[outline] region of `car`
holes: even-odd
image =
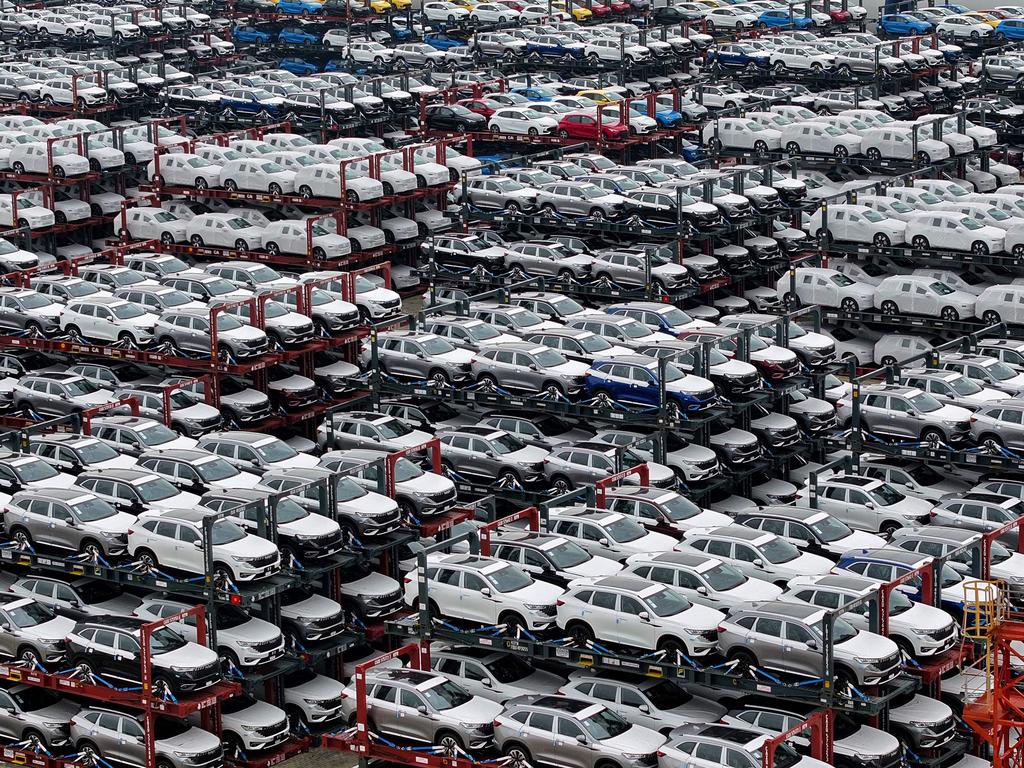
[[[147,175],[154,184],[160,185],[164,184],[194,187],[201,190],[220,186],[222,166],[210,162],[199,155],[181,153],[160,155],[159,165],[155,159],[147,165]]]
[[[756,603],[734,610],[723,620],[720,635],[720,647],[725,657],[751,667],[812,678],[820,677],[824,668],[822,620],[828,620],[829,610],[814,605],[776,601]],[[834,671],[838,691],[847,692],[852,685],[860,688],[889,682],[901,673],[900,648],[891,640],[881,635],[859,630],[840,616],[833,616],[831,634]]]
[[[664,651],[672,656],[682,654],[695,658],[711,654],[717,646],[717,628],[724,615],[719,611],[691,603],[670,587],[633,576],[616,576],[573,581],[558,603],[556,617],[558,627],[569,634],[577,645],[585,647],[591,642],[610,643],[639,649]],[[621,621],[621,615],[637,616],[633,621]]]
[[[781,276],[776,284],[776,293],[779,299],[785,301],[791,306],[799,306],[803,304],[836,307],[848,312],[855,312],[872,308],[875,290],[873,286],[857,282],[837,270],[817,267],[797,267],[788,274]],[[835,215],[835,209],[843,207],[838,204],[829,206],[830,214]],[[868,211],[861,213],[855,213],[850,215],[866,216],[874,212]],[[815,229],[812,216],[811,230]],[[833,232],[830,224],[829,233]]]
[[[449,555],[428,555],[425,579],[428,585],[428,606],[420,606],[420,580],[415,574],[405,579],[405,603],[412,607],[427,607],[433,616],[459,619],[487,626],[501,624],[513,636],[520,628],[533,632],[551,627],[555,620],[555,602],[564,595],[561,587],[535,579],[519,567],[501,559],[476,555],[453,554]]]
[[[672,550],[679,541],[671,535],[648,530],[633,517],[608,510],[579,507],[550,509],[548,528],[550,532],[575,542],[595,556],[608,558],[624,562],[631,555],[641,552],[664,552]]]
[[[378,336],[376,360],[381,370],[392,376],[428,381],[436,388],[460,386],[473,378],[472,362],[474,355],[471,351],[454,346],[447,339],[432,333],[412,331],[385,331]],[[370,345],[364,342],[360,351],[360,359],[363,365],[369,365],[374,356]]]
[[[296,172],[272,161],[259,158],[244,158],[225,162],[220,170],[220,182],[229,193],[239,190],[266,192],[272,195],[293,194],[296,188]]]
[[[625,355],[606,360],[595,360],[586,371],[585,385],[588,396],[598,398],[604,397],[613,401],[636,406],[665,406],[670,419],[678,419],[683,414],[703,411],[717,404],[718,400],[714,386],[710,380],[686,373],[678,368],[669,359],[662,362],[656,359],[638,355]]]
[[[280,570],[280,557],[276,544],[248,533],[241,527],[227,519],[215,519],[210,530],[215,540],[212,544],[213,563],[205,563],[204,551],[195,545],[202,542],[206,527],[204,519],[211,513],[194,505],[190,508],[141,513],[137,525],[128,533],[128,549],[130,556],[150,570],[172,568],[193,573],[212,568],[211,572],[219,584],[259,580],[271,576]]]
[[[833,558],[852,549],[884,546],[884,540],[878,536],[861,531],[854,531],[840,518],[823,511],[795,506],[763,506],[754,511],[737,513],[734,517],[736,523],[751,528],[776,534],[808,552]]]
[[[511,487],[531,486],[544,482],[545,460],[551,454],[545,449],[527,445],[510,433],[486,427],[465,426],[439,432],[438,437],[441,443],[442,465],[451,476],[461,475],[488,483],[493,482]]]
[[[908,216],[905,238],[917,250],[929,248],[932,242],[941,242],[943,248],[956,251],[966,251],[981,255],[998,253],[1004,250],[1005,234],[1002,229],[984,224],[972,217],[954,211],[920,211]]]
[[[262,248],[262,228],[250,223],[245,219],[231,213],[209,213],[198,215],[187,222],[186,234],[190,243],[195,247],[216,246],[245,251]]]
[[[756,155],[765,156],[771,151],[781,150],[782,134],[778,130],[767,128],[756,122],[743,118],[725,117],[708,124],[702,130],[702,138],[712,152],[719,152],[723,149],[744,149],[753,150]]]
[[[79,705],[63,698],[59,693],[34,686],[16,683],[0,686],[0,734],[14,742],[25,742],[33,746],[38,745],[45,749],[59,749],[70,745],[69,729],[72,718],[80,709]],[[10,610],[23,613],[22,620],[28,619],[33,608],[42,610],[38,604],[30,604],[23,600],[8,602]],[[4,606],[0,605],[0,614]]]
[[[565,588],[574,579],[582,577],[595,577],[613,575],[622,570],[622,565],[611,558],[594,555],[571,540],[549,534],[513,530],[492,537],[490,546],[493,556],[520,566],[528,573],[536,578]]]
[[[1018,519],[1024,506],[1024,502],[1018,497],[983,491],[969,491],[969,492],[950,495],[937,503],[933,510],[933,522],[937,525],[983,532],[999,529]],[[1015,547],[1017,542],[1017,531],[1011,530],[998,538],[1006,545]]]
[[[12,403],[17,410],[60,416],[87,411],[95,408],[117,406],[118,401],[110,390],[104,389],[78,375],[61,373],[22,376],[13,387],[12,396]],[[121,412],[128,412],[128,405],[120,407]]]
[[[128,530],[135,521],[135,516],[118,510],[93,494],[83,492],[77,488],[49,488],[15,493],[3,512],[5,528],[12,540],[22,548],[31,548],[38,545],[84,554],[91,560],[107,559],[125,552]]]
[[[832,561],[819,555],[803,552],[782,537],[765,531],[754,530],[741,525],[730,525],[689,531],[679,547],[680,551],[694,552],[714,557],[736,568],[748,576],[770,582],[783,587],[793,576],[811,573],[826,573],[833,565]]]
[[[673,587],[692,602],[727,612],[734,607],[753,601],[775,599],[783,592],[782,588],[759,579],[752,579],[739,570],[716,558],[690,551],[671,551],[667,552],[642,552],[631,555],[627,560],[623,575],[632,575]]]
[[[541,393],[548,397],[557,399],[572,398],[582,393],[585,381],[584,376],[588,370],[586,364],[569,359],[548,347],[521,342],[516,342],[482,350],[471,356],[470,369],[471,377],[479,383],[492,387]]]
[[[162,312],[155,322],[153,329],[157,344],[179,354],[191,354],[210,355],[215,352],[220,359],[243,360],[265,354],[269,349],[269,338],[266,332],[243,322],[230,312],[224,311],[216,313],[216,319],[211,321],[212,312],[205,307],[201,309],[174,309]],[[211,328],[216,325],[216,350],[211,349]]]
[[[522,134],[533,136],[556,133],[559,127],[559,122],[552,117],[535,111],[525,105],[497,108],[488,118],[488,130],[496,134]]]
[[[240,469],[263,472],[273,469],[302,469],[316,467],[317,460],[313,456],[306,453],[299,453],[284,441],[277,437],[256,432],[233,430],[206,434],[197,441],[197,447],[218,454]]]
[[[966,41],[976,44],[993,36],[995,31],[992,25],[986,21],[966,14],[958,14],[941,19],[935,26],[935,31],[941,41]]]
[[[774,737],[761,731],[729,724],[712,723],[705,725],[687,725],[674,730],[670,738],[660,749],[659,764],[663,768],[682,768],[687,765],[696,768],[711,768],[725,760],[732,760],[738,768],[755,768],[764,750],[765,743]],[[821,761],[801,755],[787,742],[779,742],[775,748],[778,759],[797,768],[822,768],[826,764]]]
[[[930,34],[933,30],[933,24],[906,14],[894,13],[882,15],[879,19],[877,26],[879,32],[899,37]]]
[[[84,707],[71,718],[70,735],[76,752],[89,755],[95,760],[112,761],[131,764],[146,759],[146,718],[112,708],[98,707]],[[184,721],[159,716],[151,722],[154,755],[171,768],[210,768],[222,762],[225,756],[220,737]],[[177,635],[165,629],[172,637]]]
[[[62,308],[60,303],[47,294],[25,288],[3,287],[0,291],[0,331],[6,335],[19,332],[36,337],[46,337],[55,335],[60,329],[59,320]]]
[[[214,489],[221,489],[228,487],[240,489],[254,487],[258,482],[258,478],[255,474],[241,472],[222,457],[200,449],[168,448],[146,451],[137,456],[135,467],[146,470],[164,478],[181,490],[195,494],[202,494]]]

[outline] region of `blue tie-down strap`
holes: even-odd
[[[101,768],[115,768],[112,764],[94,752],[92,752],[87,756],[82,753],[77,753],[62,759],[71,762],[79,762],[88,756],[89,762],[84,762],[81,764],[86,765],[98,766]]]
[[[587,649],[595,651],[599,653],[612,655],[612,651],[608,648],[602,645],[595,640],[589,640],[584,644]]]
[[[178,700],[177,698],[170,689],[171,688],[165,686],[161,693],[161,698],[166,701],[170,701],[172,703],[177,704]]]
[[[539,399],[558,402],[571,403],[571,401],[564,393],[557,391],[553,393],[545,392],[541,394]]]
[[[760,676],[776,684],[782,684],[781,679],[756,666],[748,666],[748,669],[756,676]]]
[[[861,701],[869,701],[869,697],[865,695],[862,691],[851,683],[848,687],[849,687],[849,691],[852,698],[855,698]]]
[[[229,658],[227,665],[228,666],[227,673],[228,676],[233,677],[240,679],[244,678],[244,674],[240,668],[236,665]]]
[[[535,642],[539,641],[537,637],[525,627],[519,626],[515,635],[516,639],[520,639],[524,636],[531,641]],[[507,625],[505,628],[507,629]]]
[[[678,666],[684,663],[696,671],[702,669],[691,656],[681,651],[676,650],[676,660],[665,658],[669,655],[667,650],[659,650],[638,657],[642,660],[652,660],[661,663],[673,664]]]
[[[289,556],[289,561],[288,568],[293,570],[302,571],[306,570],[300,559],[292,553]]]
[[[30,541],[27,541],[23,544],[13,541],[4,542],[1,548],[12,548],[23,552],[27,552],[32,554],[36,554],[36,551]]]
[[[354,626],[360,629],[366,630],[366,625],[364,621],[357,615],[353,613],[349,622],[348,623],[349,626]]]
[[[507,490],[523,490],[522,484],[512,474],[506,474],[503,478],[497,481],[494,485],[495,488],[499,488]]]
[[[922,757],[908,747],[909,746],[904,745],[905,759],[906,757],[907,762],[914,763],[922,763]]]
[[[484,391],[502,395],[512,397],[512,393],[504,389],[498,385],[485,384],[482,382],[478,382],[464,387],[464,391]]]
[[[53,755],[47,748],[41,738],[30,738],[9,744],[11,748],[21,751],[28,751],[36,753],[41,753],[49,757]]]
[[[109,562],[100,554],[97,552],[96,557],[91,557],[85,553],[78,553],[68,558],[68,560],[78,562],[88,562],[98,564],[107,567],[111,567]]]
[[[806,687],[814,685],[819,685],[823,684],[824,680],[823,678],[815,678],[810,680],[796,682],[794,687]]]
[[[447,621],[438,617],[432,616],[431,618],[434,623],[446,629],[448,629],[454,632],[463,632],[462,628],[458,627]]]

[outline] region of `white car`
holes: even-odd
[[[139,347],[151,344],[157,316],[149,313],[139,304],[107,296],[92,296],[85,299],[69,301],[63,308],[60,315],[60,326],[63,333],[88,339],[112,342],[128,342]]]
[[[324,36],[323,41],[325,45],[347,45],[344,49],[344,56],[356,62],[381,66],[391,61],[394,57],[394,49],[385,46],[379,42],[371,40],[362,41],[356,40],[349,43],[347,35],[343,30],[330,30]],[[337,35],[337,39],[331,37]]]
[[[573,541],[594,555],[625,562],[632,554],[671,551],[678,542],[674,537],[648,530],[635,518],[615,512],[603,510],[587,510],[583,508],[554,508],[549,518],[549,531]]]
[[[963,202],[962,198],[956,201],[944,201],[933,208],[939,210],[955,212],[974,219],[984,226],[997,228],[1006,232],[1015,227],[1024,226],[1024,220],[1012,215],[1001,209],[994,206],[979,202]]]
[[[877,286],[875,294],[875,306],[885,314],[895,314],[904,313],[940,317],[945,320],[975,317],[975,297],[965,292],[957,291],[945,284],[927,276],[913,275],[895,275],[885,279]]]
[[[902,200],[893,197],[873,195],[863,195],[857,194],[857,204],[865,206],[891,219],[906,222],[909,216],[919,209]]]
[[[908,217],[905,236],[913,248],[920,250],[931,248],[940,248],[944,250],[966,251],[980,255],[1003,252],[1005,242],[1005,234],[1003,230],[983,224],[972,217],[956,212],[924,210]]]
[[[432,616],[461,619],[488,626],[503,624],[510,635],[519,627],[532,631],[546,629],[554,623],[556,601],[563,597],[563,590],[555,585],[535,580],[519,567],[503,560],[473,555],[455,554],[451,555],[429,555],[426,573],[429,607]],[[413,608],[419,605],[419,578],[414,570],[405,577],[405,603]]]
[[[716,28],[741,30],[747,28],[753,27],[757,24],[759,16],[751,11],[743,8],[726,6],[711,9],[704,17],[709,32],[713,34]]]
[[[989,287],[978,296],[976,304],[976,312],[986,325],[992,325],[1002,322],[1014,324],[1024,322],[1024,285],[1002,284]]]
[[[887,218],[884,214],[864,205],[841,203],[833,203],[828,205],[826,214],[821,207],[809,217],[806,230],[816,236],[843,242],[871,243],[878,248],[886,248],[904,243],[907,226],[906,222]],[[823,221],[823,215],[828,217]]]
[[[42,82],[40,89],[40,95],[44,104],[59,104],[80,108],[105,104],[110,99],[106,90],[95,85],[90,85],[87,80],[76,81],[59,79],[52,79]]]
[[[817,508],[840,519],[853,529],[886,535],[897,528],[928,523],[933,505],[930,501],[914,496],[903,494],[885,481],[843,473],[818,480]],[[810,493],[805,491],[798,500],[797,506],[808,507],[810,503]],[[953,406],[945,406],[953,411],[969,413]]]
[[[48,148],[46,142],[32,142],[11,147],[9,159],[12,170],[18,174],[31,173],[50,175],[58,179],[83,175],[90,171],[90,164],[87,158],[55,143]]]
[[[423,4],[422,9],[423,14],[426,20],[432,22],[443,22],[454,23],[468,18],[470,13],[467,9],[452,2],[442,2],[428,2]]]
[[[200,507],[189,509],[164,510],[159,512],[145,512],[139,515],[138,524],[131,528],[128,535],[128,549],[130,556],[144,567],[155,570],[170,568],[193,574],[207,572],[203,548],[194,546],[194,542],[203,542],[203,519],[212,512]],[[218,583],[251,581],[272,575],[280,569],[280,556],[276,545],[272,542],[248,533],[234,522],[226,519],[217,519],[213,524],[213,559],[211,575]],[[173,525],[160,525],[168,521]]]
[[[834,126],[815,121],[791,124],[781,128],[781,144],[789,154],[797,155],[802,153],[825,154],[832,155],[839,159],[843,159],[861,152],[861,139]]]
[[[246,158],[226,162],[221,169],[221,182],[225,189],[230,191],[243,190],[265,192],[277,195],[294,193],[296,172],[264,158]]]
[[[776,289],[778,298],[788,302],[794,306],[799,303],[840,308],[850,313],[873,308],[874,286],[856,282],[838,270],[815,267],[798,267],[794,270],[796,276],[792,281],[789,272],[784,272],[777,282]],[[793,301],[793,291],[799,302]]]
[[[364,202],[380,198],[386,193],[382,181],[370,177],[369,173],[361,171],[357,163],[346,166],[343,176],[339,165],[321,163],[316,165],[300,168],[294,172],[295,191],[302,197],[310,198],[314,197],[332,199],[341,199],[343,195],[348,201],[353,203]]]
[[[504,23],[517,20],[519,16],[518,12],[510,7],[499,3],[479,3],[469,12],[469,18],[478,22],[491,22]]]
[[[262,228],[255,226],[241,217],[226,213],[210,213],[199,215],[188,221],[186,231],[190,243],[196,247],[217,246],[245,251],[262,248]]]
[[[826,573],[835,565],[827,558],[802,551],[788,541],[774,534],[733,524],[720,527],[687,532],[677,550],[715,557],[751,577],[784,586],[789,579],[801,575]]]
[[[584,55],[591,63],[606,62],[621,62],[628,64],[649,60],[651,56],[650,50],[644,46],[627,42],[624,46],[618,35],[613,38],[595,37],[586,42],[584,49]]]
[[[156,207],[136,207],[127,209],[125,219],[125,229],[121,234],[127,234],[130,238],[143,240],[154,239],[159,240],[164,244],[169,245],[175,243],[187,242],[187,222],[180,220],[172,213]]]
[[[351,244],[348,238],[325,230],[313,223],[309,229],[305,221],[282,220],[265,225],[263,232],[264,248],[272,255],[283,253],[307,255],[318,260],[338,258],[350,254],[352,249]]]
[[[930,138],[924,138],[919,132],[915,138],[913,131],[909,128],[898,126],[886,125],[869,128],[861,133],[861,143],[862,151],[869,159],[877,161],[883,158],[910,160],[915,158],[926,164],[950,158],[950,149],[947,144]]]
[[[766,154],[770,151],[782,149],[781,132],[745,118],[724,118],[709,123],[702,129],[702,138],[709,148],[752,149],[758,154]]]
[[[830,69],[835,65],[836,58],[835,54],[818,50],[812,45],[801,45],[786,44],[775,47],[771,52],[769,58],[769,65],[777,75],[783,75],[790,71],[812,70],[819,71]]]
[[[158,170],[156,161],[150,162],[147,166],[147,175],[150,180],[156,182],[161,182],[172,185],[179,185],[205,189],[220,185],[221,167],[195,154],[177,153],[161,155]]]
[[[725,611],[744,603],[776,599],[783,591],[781,587],[763,580],[751,578],[739,570],[714,557],[691,551],[674,551],[662,553],[641,553],[628,557],[623,575],[632,575],[673,586],[692,602]]]
[[[488,129],[494,133],[524,134],[532,136],[554,134],[559,124],[553,117],[541,114],[527,107],[512,106],[499,108],[493,112],[488,121]]]
[[[671,587],[637,577],[614,576],[597,579],[580,579],[570,583],[568,590],[557,601],[555,622],[559,628],[574,638],[581,645],[593,640],[647,650],[662,650],[674,655],[681,653],[694,657],[708,656],[717,648],[717,627],[725,617],[724,613],[706,606],[692,603]]]
[[[27,227],[31,229],[42,229],[53,226],[55,222],[55,216],[53,211],[34,204],[21,196],[15,198],[10,195],[0,195],[0,224],[7,226]]]
[[[955,15],[946,18],[939,22],[935,28],[939,38],[943,40],[967,40],[974,42],[987,39],[993,35],[995,29],[986,23],[976,18],[962,15]]]

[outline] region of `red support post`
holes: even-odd
[[[596,506],[599,508],[604,508],[606,503],[606,489],[616,485],[622,480],[633,475],[638,475],[641,487],[649,485],[650,474],[647,462],[626,469],[595,482],[596,498]]]
[[[479,536],[480,552],[481,556],[491,556],[491,536],[494,531],[503,526],[524,519],[528,521],[528,530],[535,532],[540,532],[540,516],[538,507],[530,507],[490,522],[478,529]]]
[[[389,497],[394,498],[396,492],[395,483],[395,467],[399,459],[418,453],[426,452],[431,461],[431,467],[433,472],[438,475],[442,474],[440,442],[438,438],[433,438],[421,444],[390,453],[385,458],[385,476],[386,492]]]

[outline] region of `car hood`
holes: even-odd
[[[321,595],[311,594],[308,598],[284,607],[282,610],[293,615],[312,618],[323,618],[336,615],[340,609],[340,605],[334,601]]]
[[[300,375],[294,375],[270,382],[268,386],[272,389],[292,391],[298,391],[309,388],[314,383],[309,379]]]
[[[197,754],[216,749],[221,747],[220,738],[209,732],[196,727],[191,727],[190,729],[174,737],[167,739],[162,739],[156,742],[160,749],[191,754]]]
[[[667,740],[657,731],[633,724],[630,729],[615,737],[601,741],[602,747],[611,750],[616,753],[627,753],[640,754],[655,753],[662,744]]]
[[[227,554],[244,557],[256,557],[277,554],[277,546],[270,541],[254,535],[248,534],[243,538],[227,544],[217,545],[215,552],[219,551]]]
[[[829,543],[826,548],[839,554],[858,549],[872,549],[886,547],[886,542],[881,537],[867,532],[852,530],[851,534],[847,536]]]
[[[227,630],[217,629],[218,635],[231,636],[249,642],[259,642],[281,638],[281,631],[275,624],[259,619],[250,619],[249,621]],[[277,722],[276,718],[273,722]]]
[[[506,458],[512,461],[523,463],[538,463],[543,461],[550,453],[548,450],[534,446],[526,446],[519,450],[506,454]]]
[[[196,668],[218,662],[219,658],[216,652],[209,648],[192,642],[187,642],[186,644],[172,651],[152,655],[153,665],[165,668],[176,666],[181,666],[187,668]],[[189,752],[196,746],[190,743]],[[188,744],[187,740],[182,745]]]
[[[915,694],[911,701],[903,705],[890,708],[890,716],[896,721],[901,723],[914,722],[938,723],[952,716],[952,711],[949,706],[938,700],[933,698]]]
[[[126,534],[130,525],[137,521],[136,516],[125,512],[119,512],[114,515],[103,519],[94,521],[88,524],[90,528],[99,531],[110,532]]]
[[[42,640],[64,640],[66,636],[72,632],[77,622],[73,619],[62,615],[57,615],[52,619],[42,624],[22,629],[21,632],[27,636],[38,638]]]
[[[760,579],[748,578],[746,582],[732,589],[722,593],[737,601],[747,601],[776,600],[784,591],[777,585]]]
[[[842,739],[837,740],[836,744],[842,744],[844,749],[855,755],[874,756],[891,754],[901,747],[898,739],[892,735],[881,730],[868,726],[861,726],[856,732]]]
[[[807,553],[801,553],[796,559],[782,564],[779,567],[799,573],[799,574],[822,575],[829,573],[834,566],[832,561],[824,557]]]
[[[233,720],[246,726],[252,726],[261,727],[277,725],[283,722],[286,714],[279,708],[262,701],[255,700],[249,707],[234,713],[221,715],[225,720]]]
[[[230,401],[236,403],[250,405],[260,405],[268,400],[268,396],[252,388],[248,388],[237,393],[233,393],[225,397]]]
[[[953,620],[945,610],[913,601],[911,608],[894,617],[890,617],[890,626],[899,625],[911,628],[932,631],[944,629],[952,624]]]
[[[493,701],[478,696],[474,696],[470,701],[460,706],[446,710],[444,714],[446,719],[456,720],[469,723],[490,724],[503,710],[504,706]]]
[[[279,532],[291,535],[316,536],[328,536],[339,531],[339,524],[325,516],[315,513],[291,523],[279,524],[278,528]]]
[[[546,582],[538,581],[534,581],[533,583],[521,589],[505,594],[524,603],[554,605],[556,601],[564,592],[563,588]]]
[[[872,659],[881,659],[898,653],[899,647],[891,640],[883,636],[870,632],[860,631],[857,635],[850,639],[836,645],[845,652],[854,656]]]
[[[960,422],[967,421],[972,417],[972,412],[965,408],[952,405],[943,405],[942,408],[933,413],[933,417],[945,421],[956,421]]]
[[[589,560],[576,566],[563,569],[565,573],[569,574],[574,577],[587,578],[597,578],[614,575],[623,569],[622,563],[612,559],[599,556],[594,556]]]
[[[393,593],[400,588],[399,583],[394,579],[374,571],[359,579],[346,581],[345,587],[350,590],[365,596],[379,596]]]

